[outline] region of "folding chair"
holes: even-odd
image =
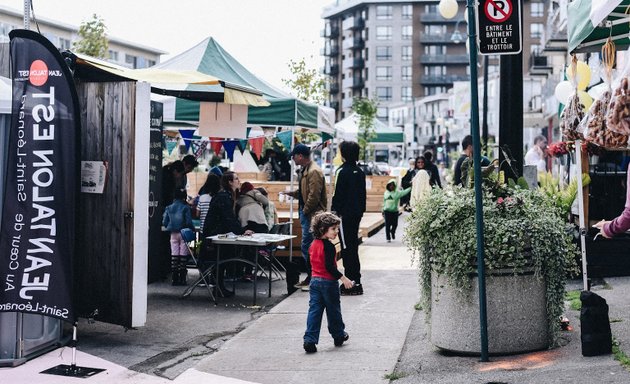
[[[190,266],[198,270],[200,276],[189,288],[188,286],[182,295],[182,297],[188,297],[194,290],[197,287],[203,283],[207,289],[209,294],[213,301],[216,301],[213,292],[214,285],[210,283],[210,278],[212,270],[212,267],[204,267],[201,263],[197,251],[197,245],[198,243],[195,232],[189,228],[185,228],[180,231],[180,233],[183,239],[186,243],[190,254],[191,262],[186,267]]]
[[[260,253],[264,260],[271,264],[271,269],[278,279],[284,280],[284,276],[281,274],[281,270],[286,273],[286,269],[277,259],[270,257],[279,249],[285,249],[285,247],[280,245],[272,247],[267,250],[268,254]],[[286,222],[282,223],[276,224],[270,229],[269,233],[274,234],[279,234],[288,235],[290,232],[290,228],[291,222]]]

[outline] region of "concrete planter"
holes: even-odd
[[[487,315],[488,321],[488,348],[490,354],[513,354],[548,348],[548,332],[545,287],[544,281],[537,279],[533,274],[517,275],[503,275],[486,276]],[[473,277],[471,283],[472,289],[467,294],[460,294],[449,284],[444,276],[432,274],[431,320],[431,342],[439,348],[453,352],[469,354],[479,354],[481,350],[480,341],[478,290],[478,277]]]

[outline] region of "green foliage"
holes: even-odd
[[[92,20],[84,22],[79,26],[78,35],[82,38],[73,44],[73,49],[75,52],[84,54],[98,58],[107,58],[108,52],[108,40],[106,34],[106,30],[107,28],[104,23],[104,20],[95,14],[92,15]]]
[[[581,308],[581,303],[580,296],[581,292],[578,290],[574,290],[572,291],[566,292],[565,299],[565,300],[569,301],[569,307],[573,310],[579,311]]]
[[[630,371],[630,359],[620,347],[620,343],[617,339],[613,339],[612,350],[615,360],[617,360],[620,364],[623,367],[627,370]]]
[[[317,104],[323,104],[328,98],[328,92],[326,88],[326,78],[321,75],[318,70],[311,68],[307,68],[304,57],[298,61],[290,60],[288,66],[293,76],[291,79],[282,79],[284,84],[296,92],[296,97],[303,100]]]
[[[388,374],[384,375],[384,379],[388,380],[393,381],[406,377],[406,373],[396,372],[395,371],[390,374]]]
[[[577,180],[573,179],[568,185],[561,185],[559,179],[548,172],[549,173],[539,173],[539,182],[541,191],[551,199],[552,199],[557,206],[561,209],[561,213],[564,218],[567,218],[570,213],[572,205],[577,195],[578,190]],[[591,180],[588,174],[584,173],[582,176],[583,187],[589,185]]]
[[[374,122],[377,112],[378,101],[374,99],[358,97],[353,99],[353,103],[351,109],[354,113],[356,113],[359,119],[358,124],[358,137],[357,141],[360,148],[360,153],[359,158],[361,158],[365,161],[367,161],[368,146],[372,139],[376,137]]]
[[[565,279],[569,274],[578,272],[575,260],[577,249],[567,231],[565,221],[554,202],[538,190],[533,191],[501,187],[506,197],[500,197],[485,190],[483,198],[485,268],[490,279],[494,272],[517,274],[532,269],[535,275],[546,282],[547,314],[550,343],[555,346],[560,329],[558,319],[563,312]],[[421,306],[429,313],[431,306],[431,273],[436,273],[447,278],[450,284],[463,294],[471,290],[471,276],[476,270],[475,191],[467,188],[434,189],[415,206],[405,229],[404,242],[413,252],[412,260],[418,264],[421,287]]]

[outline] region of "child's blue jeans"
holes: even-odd
[[[345,328],[341,314],[340,293],[338,284],[336,280],[329,280],[318,277],[312,277],[310,283],[310,290],[309,309],[307,319],[307,327],[304,336],[304,342],[318,344],[323,313],[325,309],[328,325],[328,330],[333,338],[344,338]]]

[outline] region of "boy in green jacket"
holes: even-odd
[[[383,213],[385,221],[386,238],[388,242],[391,242],[391,238],[395,240],[395,233],[397,228],[399,212],[398,210],[399,200],[404,196],[408,195],[411,191],[411,187],[403,190],[397,190],[396,179],[391,179],[386,186],[386,191],[384,192],[383,205]]]

